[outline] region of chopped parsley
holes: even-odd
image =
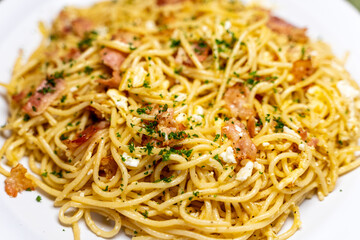
[[[41,196],[38,195],[36,198],[37,203],[38,202],[41,202],[42,199]]]
[[[175,48],[179,46],[181,42],[179,41],[181,40],[171,39],[170,38],[171,43],[170,47],[173,48]]]

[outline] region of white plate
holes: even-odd
[[[320,37],[332,45],[336,54],[341,57],[347,50],[351,53],[347,67],[355,79],[360,80],[360,14],[344,0],[267,0],[279,15],[300,26],[305,26],[309,28],[310,35],[315,38]],[[301,212],[302,228],[290,239],[294,240],[307,239],[325,240],[346,239],[356,239],[358,235],[358,215],[360,211],[360,188],[358,184],[360,180],[360,168],[351,173],[339,179],[336,189],[321,203],[316,197],[303,203],[300,208]],[[9,81],[11,69],[20,48],[24,49],[27,55],[36,47],[40,39],[40,35],[37,30],[37,22],[41,20],[49,22],[62,7],[67,4],[86,5],[91,4],[94,0],[7,0],[0,2],[0,81],[5,82]],[[14,240],[33,239],[41,240],[50,239],[73,239],[71,229],[61,225],[57,219],[58,209],[53,207],[52,200],[48,198],[41,192],[24,192],[14,199],[8,197],[4,191],[4,177],[0,175],[0,239],[10,239]],[[86,240],[99,239],[86,228],[82,222],[81,226],[81,237]],[[6,122],[6,102],[0,98],[0,125]],[[43,200],[39,203],[34,199],[40,194]],[[115,239],[129,239],[123,235]]]

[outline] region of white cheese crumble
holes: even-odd
[[[359,96],[360,96],[360,91],[351,86],[349,82],[345,80],[340,80],[336,85],[342,96],[346,98],[351,99],[351,100]]]
[[[74,92],[78,90],[78,87],[74,86],[70,88],[70,92]]]
[[[255,169],[260,171],[261,169],[262,171],[263,166],[257,162],[254,162],[254,167]]]
[[[203,119],[202,116],[198,115],[199,114],[196,114],[192,115],[192,117],[193,121],[198,123],[202,122]]]
[[[147,72],[142,66],[136,66],[132,71],[132,86],[135,87],[139,87],[143,86],[145,78],[146,78]]]
[[[187,119],[187,115],[185,113],[181,113],[177,115],[176,120],[177,122],[181,123],[185,123]]]
[[[235,125],[235,129],[239,134],[240,137],[243,137],[244,133],[242,129],[237,125]]]
[[[231,163],[237,163],[237,161],[236,161],[233,148],[229,146],[226,150],[226,151],[222,153],[219,155],[223,160],[224,162]]]
[[[230,21],[226,21],[224,24],[224,28],[227,30],[230,29],[231,25],[231,22]]]
[[[81,197],[85,197],[85,193],[84,192],[80,192],[79,196]]]
[[[305,149],[305,144],[302,143],[298,145],[299,150],[304,151]]]
[[[204,113],[204,109],[200,106],[196,106],[195,109],[195,113],[199,115],[203,115]]]
[[[109,89],[107,92],[107,94],[112,100],[115,104],[116,106],[119,110],[122,109],[126,111],[128,111],[128,100],[126,96],[121,95],[119,91],[115,89]]]
[[[265,147],[270,145],[270,143],[268,142],[264,142],[261,144]]]
[[[356,98],[360,96],[360,91],[351,86],[349,82],[345,80],[341,80],[336,85],[341,94],[349,103],[349,118],[347,124],[349,129],[355,129],[355,131],[358,131],[357,120],[356,113],[357,111],[355,103],[355,98]]]
[[[123,158],[124,160],[125,158],[124,164],[131,167],[137,167],[139,164],[140,160],[135,158],[133,158],[130,156],[125,152],[124,152],[122,156]]]
[[[155,22],[151,20],[147,20],[149,21],[146,21],[145,26],[148,30],[156,30],[157,28]]]
[[[92,174],[93,173],[93,169],[90,169],[87,173],[88,176]]]
[[[186,100],[187,96],[187,94],[183,93],[177,93],[175,96],[175,102],[181,102]]]
[[[254,165],[252,161],[248,161],[244,167],[240,169],[238,173],[237,172],[236,180],[241,181],[245,181],[251,176],[253,168],[254,168]]]

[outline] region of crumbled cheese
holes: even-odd
[[[104,37],[106,36],[108,32],[108,28],[104,26],[100,27],[97,27],[95,30],[97,33],[99,37]]]
[[[261,144],[265,147],[270,145],[270,143],[268,142],[264,142]]]
[[[133,124],[137,125],[138,124],[140,123],[142,119],[134,116],[133,118],[132,116],[132,120]]]
[[[157,28],[155,22],[151,20],[147,20],[149,21],[146,21],[145,25],[146,29],[151,30],[156,30]]]
[[[122,109],[126,111],[128,111],[128,100],[126,96],[121,95],[119,91],[115,89],[109,89],[107,92],[107,94],[112,100],[115,104],[119,110]]]
[[[195,113],[199,115],[203,115],[204,113],[204,109],[200,106],[196,106],[195,109]]]
[[[88,176],[92,174],[93,173],[93,169],[90,169],[87,173]]]
[[[124,152],[122,156],[125,160],[124,164],[131,167],[137,167],[139,164],[140,160],[135,158],[133,158],[130,156],[125,152]]]
[[[302,143],[298,145],[299,150],[304,151],[305,149],[305,144]]]
[[[161,87],[164,89],[168,89],[170,84],[171,83],[167,80],[163,80],[165,81],[162,81],[162,83]]]
[[[81,197],[85,197],[85,193],[84,192],[80,192],[79,196]]]
[[[347,123],[349,129],[353,129],[357,132],[358,131],[357,120],[357,113],[358,109],[356,108],[355,99],[359,97],[360,95],[360,91],[351,86],[349,82],[345,80],[342,80],[337,83],[337,87],[343,97],[348,101],[349,105],[349,117]]]
[[[78,87],[74,86],[70,88],[70,92],[74,92],[78,90]]]
[[[132,71],[132,86],[134,87],[138,87],[143,86],[145,78],[146,78],[147,72],[142,66],[136,66]]]
[[[183,93],[177,93],[175,96],[175,102],[181,102],[186,100],[187,96],[187,94]]]
[[[230,29],[231,26],[231,22],[227,20],[224,24],[224,28],[227,30]]]
[[[256,170],[260,170],[259,171],[263,169],[263,166],[257,162],[254,162],[254,167]]]
[[[283,132],[289,134],[296,136],[296,137],[301,138],[301,136],[293,130],[289,128],[286,126],[283,127]]]
[[[185,123],[187,120],[187,115],[185,113],[181,113],[177,115],[176,120],[177,122],[181,123]]]
[[[237,180],[241,181],[245,181],[251,176],[253,168],[254,168],[254,165],[252,161],[248,161],[246,165],[242,168],[241,168],[237,174],[236,179]]]
[[[360,91],[351,86],[349,82],[345,80],[342,80],[338,82],[337,85],[336,85],[342,96],[350,100],[354,100],[353,99],[360,96]]]
[[[190,215],[194,217],[198,217],[199,216],[199,212],[191,212]]]
[[[244,133],[242,129],[237,125],[235,125],[235,129],[239,134],[240,137],[243,137]]]
[[[236,161],[233,148],[229,146],[226,150],[226,151],[222,153],[219,155],[223,160],[224,162],[231,163],[237,163],[237,161]]]
[[[194,122],[201,123],[203,119],[202,116],[198,115],[199,114],[195,114],[191,116],[193,117],[192,118]]]

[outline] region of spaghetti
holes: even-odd
[[[6,87],[10,104],[10,115],[4,130],[11,130],[11,136],[7,139],[0,152],[13,167],[10,173],[0,166],[0,172],[7,177],[6,192],[14,197],[20,191],[37,187],[54,197],[55,206],[60,207],[59,218],[62,224],[72,226],[75,240],[80,238],[78,222],[83,218],[87,225],[96,235],[106,238],[113,237],[122,229],[135,240],[156,239],[288,239],[300,227],[299,204],[316,193],[320,201],[334,189],[338,176],[348,172],[360,165],[354,154],[358,150],[360,89],[344,68],[344,63],[336,58],[324,42],[308,40],[305,29],[295,27],[258,6],[245,6],[236,1],[130,0],[119,0],[99,3],[84,9],[68,7],[61,11],[50,30],[39,24],[44,37],[39,47],[23,65],[21,56],[16,63],[11,81]],[[93,211],[114,221],[112,230],[106,231],[99,227],[91,216]],[[293,225],[283,233],[278,233],[289,216],[293,218]],[[28,157],[31,174],[18,162],[24,155]],[[71,209],[77,210],[69,215]]]

